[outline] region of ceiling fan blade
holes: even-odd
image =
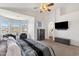
[[[52,10],[48,9],[49,12]]]
[[[53,6],[55,4],[53,3],[49,3],[48,6]]]

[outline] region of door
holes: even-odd
[[[37,29],[37,40],[44,40],[45,38],[45,29]]]

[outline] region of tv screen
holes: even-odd
[[[68,21],[63,21],[65,22],[56,22],[55,25],[55,29],[68,29]]]

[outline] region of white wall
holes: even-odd
[[[35,20],[34,17],[26,15],[24,15],[14,12],[2,9],[0,9],[0,15],[5,17],[17,20],[27,20],[29,22],[28,27],[29,32],[28,30],[28,32],[31,36],[32,39],[35,39],[35,32],[34,34],[35,28],[34,29],[35,25],[34,27],[35,22],[34,24]]]
[[[42,27],[39,28],[41,28],[45,29],[45,38],[48,38],[48,21],[50,17],[49,14],[51,13],[41,13],[38,11],[33,11],[30,9],[28,10],[27,8],[27,11],[23,9],[24,10],[11,9],[9,9],[18,13],[25,14],[26,14],[35,18],[35,32],[34,32],[36,37],[37,37],[37,30],[39,27],[37,27],[37,23],[39,20],[42,24]],[[36,39],[38,38],[34,38]],[[52,16],[51,15],[51,17],[52,17]],[[49,18],[48,19],[48,17],[49,17]],[[51,18],[51,20],[52,20],[52,19]]]
[[[54,39],[54,34],[55,30],[54,32],[55,28],[55,20],[58,16],[60,14],[59,10],[60,12],[59,8],[54,9],[56,8],[54,6],[52,10],[52,11],[47,14],[48,24],[48,40],[50,35],[51,36],[53,37],[53,41]],[[53,29],[53,30],[51,34],[50,30]],[[53,24],[50,24],[51,23]]]
[[[37,37],[37,27],[38,29],[37,25],[37,21],[43,22],[42,23],[43,26],[41,28],[45,29],[45,38],[48,39],[48,28],[49,30],[48,25],[51,21],[52,22],[54,23],[55,21],[54,16],[55,18],[55,14],[54,10],[55,12],[54,7],[51,12],[47,12],[41,13],[38,11],[33,11],[30,9],[28,10],[27,8],[27,11],[23,9],[20,10],[19,8],[19,10],[15,8],[9,8],[9,10],[19,13],[27,15],[34,17],[35,21],[35,26],[34,24],[35,28],[35,32],[34,32],[36,37]],[[38,38],[34,38],[36,39]]]
[[[67,14],[77,11],[79,11],[79,3],[63,3],[61,9],[61,15]]]
[[[70,13],[63,15],[58,17],[60,18],[56,19],[56,22],[68,21],[68,28],[69,26],[68,30],[55,30],[55,36],[57,37],[66,38],[71,40],[71,44],[74,45],[75,45],[79,46],[79,11],[77,12]]]

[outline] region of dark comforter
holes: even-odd
[[[19,39],[18,41],[21,47],[22,51],[22,55],[29,56],[51,56],[51,53],[48,47],[43,45],[43,44],[40,43],[36,41],[29,39],[23,40]]]

